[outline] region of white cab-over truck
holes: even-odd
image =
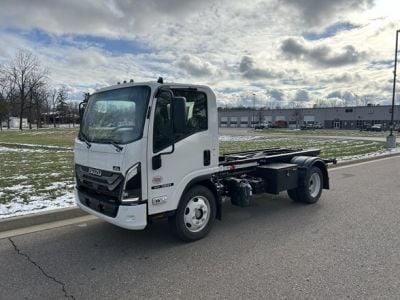
[[[316,149],[307,150],[274,148],[219,155],[219,141],[216,98],[210,87],[200,85],[163,83],[161,78],[156,82],[137,83],[129,82],[101,89],[91,95],[80,105],[81,125],[79,134],[75,141],[75,168],[76,184],[75,191],[76,203],[81,209],[106,221],[126,229],[139,230],[156,220],[167,218],[178,237],[185,241],[198,240],[208,234],[215,220],[222,217],[222,199],[230,199],[233,205],[248,206],[254,193],[277,193],[286,190],[292,200],[304,203],[314,203],[320,199],[322,189],[329,189],[327,164],[333,160],[324,160],[318,157],[320,151]]]

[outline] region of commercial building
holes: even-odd
[[[254,110],[250,109],[219,109],[218,119],[220,127],[251,127],[257,124],[262,123],[277,124],[281,127],[298,128],[305,124],[320,124],[325,128],[348,129],[359,129],[376,124],[382,124],[383,128],[388,128],[390,124],[392,107],[390,105],[386,106],[369,106],[347,107],[311,108],[275,109],[270,109],[262,110],[258,109]],[[400,124],[400,105],[396,105],[394,109],[394,124]]]
[[[18,117],[9,117],[8,120],[3,121],[1,125],[4,127],[11,128],[11,129],[15,128],[19,128],[20,122],[20,118]],[[22,127],[24,128],[28,127],[28,123],[27,118],[23,118],[22,121]]]

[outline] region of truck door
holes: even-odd
[[[218,162],[214,161],[218,154],[213,153],[216,148],[211,137],[209,122],[209,114],[207,102],[207,92],[195,89],[173,89],[168,91],[164,91],[158,94],[154,100],[153,105],[151,123],[148,140],[148,211],[149,215],[167,211],[175,210],[179,202],[181,194],[186,185],[194,178],[210,173],[210,168]],[[173,97],[186,97],[186,124],[184,133],[178,134],[173,132],[171,108]],[[160,155],[161,166],[154,166],[154,158]]]

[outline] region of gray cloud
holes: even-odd
[[[352,74],[346,72],[340,75],[335,76],[332,78],[334,82],[341,83],[348,83],[352,82],[356,80],[361,80],[362,78],[358,73]]]
[[[280,90],[276,89],[272,89],[267,91],[267,95],[269,96],[273,99],[279,101],[283,101],[285,97],[285,94]]]
[[[356,97],[353,92],[347,91],[343,91],[337,90],[339,91],[334,91],[328,94],[327,97],[329,99],[339,99],[341,100],[348,105],[356,105]]]
[[[288,38],[282,42],[281,47],[281,51],[287,58],[291,59],[295,59],[304,60],[320,66],[327,67],[337,67],[345,65],[354,64],[366,58],[367,54],[366,52],[356,50],[354,46],[348,45],[342,48],[340,52],[334,52],[331,47],[325,46],[318,46],[314,47],[308,46],[301,40],[292,38]]]
[[[299,101],[306,102],[310,100],[310,98],[309,94],[307,90],[298,90],[295,95],[294,99],[297,101]]]
[[[209,63],[204,61],[197,57],[190,55],[185,55],[181,57],[177,63],[178,67],[184,70],[189,74],[195,77],[198,77],[209,76],[215,73],[215,68]]]
[[[115,38],[123,36],[135,36],[142,33],[146,33],[150,28],[157,29],[154,26],[155,19],[160,25],[163,21],[170,20],[183,20],[198,12],[202,8],[207,7],[212,0],[199,1],[193,0],[149,0],[145,1],[135,0],[125,0],[119,1],[115,0],[103,1],[81,1],[77,0],[65,1],[39,1],[21,0],[17,3],[12,0],[5,0],[1,2],[0,22],[0,26],[21,28],[25,29],[34,27],[39,28],[45,31],[59,35],[69,33],[90,34]]]
[[[266,78],[277,78],[281,77],[285,74],[284,73],[280,71],[276,71],[272,69],[266,68],[259,68],[255,66],[255,63],[253,58],[249,56],[243,56],[240,63],[239,67],[239,71],[241,72],[243,77],[249,79],[254,80]]]
[[[351,12],[359,10],[364,10],[374,5],[375,0],[307,0],[283,0],[283,2],[291,7],[294,7],[299,13],[302,21],[307,24],[312,25],[319,25],[323,23],[328,23],[330,20],[338,15],[343,15],[344,13]]]

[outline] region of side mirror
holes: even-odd
[[[185,133],[186,131],[186,101],[185,97],[174,97],[172,100],[172,109],[173,127],[174,133],[181,134]]]
[[[79,115],[80,123],[82,122],[83,116],[87,103],[87,101],[84,101],[80,103],[79,106]]]

